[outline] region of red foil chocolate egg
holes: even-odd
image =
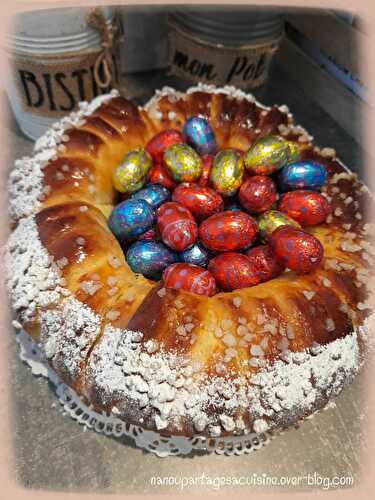
[[[234,211],[228,211],[220,212],[203,221],[199,229],[199,236],[204,246],[210,250],[217,252],[224,252],[237,250],[246,248],[252,243],[258,231],[258,226],[255,220],[250,216],[244,212],[238,210]]]
[[[166,288],[180,289],[200,295],[212,296],[216,290],[216,283],[212,273],[199,266],[186,263],[177,263],[169,266],[163,273],[163,281]]]
[[[285,266],[299,273],[308,273],[318,268],[322,260],[324,251],[322,245],[319,240],[312,235],[301,230],[288,226],[281,226],[272,233],[270,240],[270,245],[274,252],[277,259]]]
[[[208,270],[211,272],[220,288],[225,291],[230,291],[242,288],[253,286],[261,282],[259,273],[253,262],[251,262],[247,256],[236,252],[228,252],[217,256],[210,260],[208,267]]]
[[[314,225],[322,223],[324,221],[331,211],[331,206],[324,196],[318,192],[305,190],[298,190],[285,193],[279,201],[278,210],[284,213],[304,226]]]
[[[247,256],[251,262],[256,268],[260,278],[260,281],[264,282],[274,278],[280,274],[283,271],[284,267],[277,259],[270,245],[260,245],[250,249],[247,253]]]
[[[257,213],[261,213],[270,209],[275,202],[277,197],[277,191],[275,183],[267,176],[255,175],[256,176],[249,177],[242,185],[239,191],[239,201],[244,208],[250,212]]]
[[[182,251],[191,246],[196,241],[198,234],[198,227],[190,211],[181,204],[173,202],[167,202],[159,208],[156,214],[157,218],[157,227],[163,241],[169,247],[177,251]]]
[[[209,181],[209,178],[213,163],[214,157],[213,155],[206,154],[201,157],[202,165],[202,173],[200,179],[198,180],[198,184],[204,187],[208,185]]]
[[[170,190],[174,189],[176,184],[172,178],[166,170],[161,164],[157,164],[150,169],[149,176],[149,182],[153,184],[159,184],[165,187]]]
[[[183,143],[184,141],[182,134],[178,131],[174,129],[167,129],[160,132],[153,137],[147,144],[145,148],[152,158],[155,163],[161,163],[163,156],[165,150],[169,147],[175,144]]]
[[[214,214],[223,210],[223,198],[214,190],[207,187],[203,187],[193,183],[184,183],[177,186],[173,193],[172,200],[181,204],[190,210],[190,211],[198,220],[202,220]]]

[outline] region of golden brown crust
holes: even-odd
[[[148,291],[153,284],[139,275],[136,279],[125,261],[123,252],[116,239],[108,228],[106,220],[100,211],[91,205],[87,206],[77,203],[58,205],[43,210],[36,215],[36,222],[41,242],[57,263],[66,258],[66,263],[61,270],[62,275],[70,292],[76,299],[90,307],[94,312],[105,317],[109,311],[121,308],[120,320],[126,323],[137,309]],[[84,284],[90,283],[99,288],[93,294]],[[83,206],[87,208],[82,212],[79,208]],[[116,288],[115,293],[110,292]]]

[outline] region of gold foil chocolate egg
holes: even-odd
[[[212,185],[218,192],[224,196],[230,196],[234,195],[242,184],[244,169],[244,163],[241,154],[236,150],[228,148],[223,150],[216,154],[210,174],[210,181]]]
[[[259,228],[259,232],[262,240],[265,241],[269,239],[272,234],[278,227],[286,225],[291,226],[295,228],[301,229],[301,226],[294,220],[283,213],[276,210],[269,210],[261,215],[257,220]]]
[[[113,170],[112,178],[113,184],[116,190],[123,193],[131,194],[142,188],[146,181],[147,175],[153,164],[150,155],[142,148],[139,148],[132,150],[125,155],[121,163]]]
[[[191,182],[197,180],[201,176],[202,168],[201,158],[195,150],[186,144],[175,144],[166,149],[163,159],[163,163],[175,181],[180,182]]]
[[[268,135],[258,139],[258,140],[253,143],[244,155],[244,163],[246,168],[251,174],[258,175],[269,175],[283,167],[287,163],[289,162],[292,151],[291,143],[282,138],[272,135]],[[295,150],[293,147],[293,154],[295,154]]]
[[[296,142],[290,141],[288,141],[289,150],[289,154],[288,163],[296,162],[296,161],[300,160],[300,150]]]

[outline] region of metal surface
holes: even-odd
[[[170,12],[170,21],[178,24],[181,28],[191,35],[212,43],[233,46],[255,43],[261,43],[280,38],[283,32],[283,25],[280,13],[274,9],[260,9],[257,6],[252,9],[247,6],[246,10],[239,8],[234,8],[233,6],[220,8],[217,6],[214,12],[211,7],[206,8],[199,6],[185,6]]]
[[[86,431],[67,416],[63,416],[55,396],[45,380],[35,378],[27,367],[19,360],[17,347],[10,327],[9,338],[12,404],[14,415],[15,471],[19,482],[27,488],[66,491],[137,493],[197,493],[217,491],[217,477],[250,478],[255,474],[275,477],[280,481],[290,481],[299,476],[300,485],[278,486],[221,486],[220,492],[263,490],[297,490],[309,487],[307,474],[311,474],[310,483],[317,477],[352,476],[355,484],[359,481],[363,450],[366,446],[363,425],[366,401],[363,396],[363,375],[359,378],[338,397],[336,406],[301,424],[300,429],[292,429],[278,437],[265,448],[251,455],[236,457],[208,455],[182,458],[174,457],[162,459],[134,447],[130,441],[120,442],[91,431]],[[351,167],[361,165],[362,149],[322,110],[300,91],[280,68],[275,67],[268,85],[255,93],[264,103],[286,103],[295,114],[296,120],[306,127],[311,134],[315,135],[317,144],[336,148],[341,158]],[[151,96],[155,89],[165,84],[184,87],[159,72],[127,79],[124,93],[140,102]],[[23,137],[12,122],[9,132],[10,166],[15,158],[31,152],[32,143]],[[183,478],[192,484],[183,489],[173,485],[152,486],[151,481],[152,476]]]

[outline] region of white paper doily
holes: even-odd
[[[60,381],[56,373],[44,361],[38,344],[26,332],[22,330],[15,336],[20,347],[20,358],[30,367],[33,375],[45,377],[50,380],[54,386],[60,403],[68,415],[82,425],[99,433],[118,438],[126,436],[132,438],[137,446],[155,454],[160,457],[165,457],[175,455],[186,455],[198,450],[210,453],[214,452],[218,454],[233,455],[239,455],[248,454],[260,449],[266,445],[281,432],[264,432],[259,434],[251,433],[241,436],[229,436],[217,438],[208,438],[200,435],[190,438],[179,436],[172,436],[168,437],[162,436],[156,432],[146,430],[141,427],[126,423],[115,417],[97,412],[85,404],[77,393]]]

